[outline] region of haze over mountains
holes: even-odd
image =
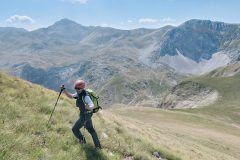
[[[68,88],[72,88],[73,82],[80,77],[86,80],[90,85],[89,87],[96,89],[99,94],[105,99],[104,105],[109,105],[115,103],[134,104],[142,102],[157,105],[160,94],[168,88],[175,85],[185,77],[190,74],[199,74],[206,73],[216,68],[234,63],[240,60],[240,24],[228,24],[221,22],[214,22],[206,20],[190,20],[177,27],[167,26],[157,29],[146,29],[142,28],[133,30],[120,30],[112,28],[100,27],[86,27],[67,19],[62,19],[51,26],[30,32],[23,29],[13,28],[0,28],[0,69],[22,78],[45,86],[52,89],[57,90],[62,83],[66,84]]]

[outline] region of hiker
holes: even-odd
[[[94,105],[88,94],[85,89],[85,82],[82,80],[77,80],[75,83],[75,87],[76,93],[72,94],[69,93],[64,87],[62,88],[67,97],[76,99],[76,106],[79,107],[80,113],[80,118],[77,120],[72,128],[72,132],[73,132],[76,138],[78,138],[79,142],[85,145],[86,141],[83,135],[81,134],[80,129],[84,126],[91,135],[96,148],[99,149],[101,149],[101,145],[96,132],[94,128],[93,129],[92,121],[91,117],[92,117],[93,113],[92,111],[94,107]]]

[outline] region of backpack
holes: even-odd
[[[90,89],[86,89],[86,92],[89,94],[90,98],[92,101],[94,105],[93,113],[95,113],[99,111],[99,109],[102,109],[102,107],[100,106],[98,101],[99,97],[99,95],[98,97],[94,91]]]

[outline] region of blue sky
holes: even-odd
[[[131,29],[143,27],[148,28],[159,28],[166,25],[178,25],[190,19],[204,19],[216,21],[221,21],[229,23],[240,23],[240,0],[0,0],[0,26],[3,27],[7,26],[22,27],[31,30],[43,27],[46,27],[63,18],[67,18],[77,22],[78,23],[87,26],[104,26],[125,29]]]

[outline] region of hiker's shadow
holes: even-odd
[[[87,146],[84,146],[84,150],[86,154],[86,160],[108,160],[107,156],[104,155],[101,150],[95,148],[95,147],[89,145],[85,145]]]

